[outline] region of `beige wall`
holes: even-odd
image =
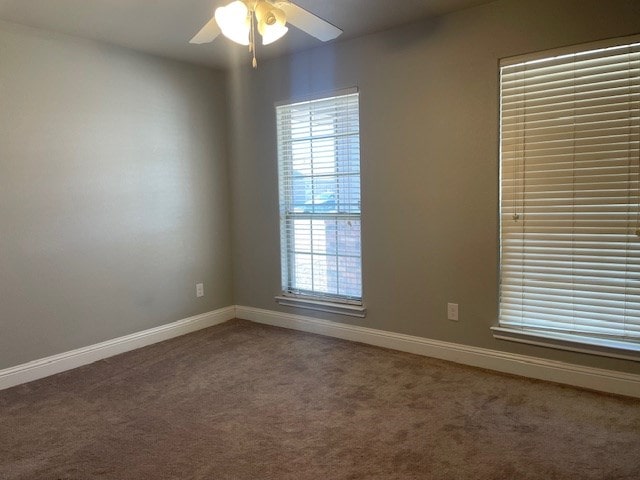
[[[489,329],[497,320],[498,248],[498,60],[502,57],[640,32],[640,3],[633,0],[519,0],[497,2],[414,25],[270,61],[262,61],[257,71],[238,69],[229,76],[233,99],[233,151],[230,161],[233,186],[234,291],[236,304],[316,316],[353,324],[458,343],[640,373],[640,364],[494,340]],[[274,102],[356,85],[360,88],[361,122],[364,298],[369,312],[364,320],[279,307],[273,300],[280,287],[277,173]],[[446,320],[446,302],[460,303],[460,322]]]
[[[232,304],[229,228],[229,183],[226,154],[227,144],[225,77],[222,73],[134,53],[123,49],[0,22],[0,369],[131,333]],[[200,300],[195,297],[195,281],[205,282],[206,296]]]

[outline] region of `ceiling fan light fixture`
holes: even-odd
[[[249,47],[249,52],[253,55],[252,63],[255,69],[257,64],[256,57],[256,38],[259,33],[262,37],[262,45],[269,45],[288,33],[287,23],[291,23],[301,30],[324,42],[337,38],[343,32],[338,27],[299,6],[291,0],[235,0],[224,7],[217,8],[214,17],[207,22],[189,42],[193,44],[203,44],[212,42],[220,33],[235,42]],[[215,0],[220,2],[231,0]]]
[[[272,13],[274,8],[271,4],[263,0],[256,3],[254,9],[255,14],[258,24],[262,23],[266,23],[268,25],[273,25],[276,21],[276,16]]]
[[[258,28],[259,32],[262,37],[262,45],[268,45],[276,41],[284,36],[288,31],[288,27],[280,24],[276,23],[272,25],[266,25],[262,23],[258,23]]]
[[[243,45],[249,45],[249,36],[251,25],[251,21],[250,12],[246,4],[240,0],[236,0],[225,6],[217,8],[215,12],[215,18],[218,25],[224,36],[237,43]]]
[[[257,22],[258,31],[262,38],[262,45],[268,45],[283,37],[288,31],[288,27],[285,26],[286,22],[286,16],[284,11],[272,5],[265,1],[261,1],[256,6],[255,13]]]
[[[275,19],[275,25],[285,26],[286,22],[286,16],[285,12],[281,9],[276,7],[274,7],[271,12],[273,16]]]

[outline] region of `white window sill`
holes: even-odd
[[[294,307],[319,311],[343,315],[353,316],[363,318],[366,316],[366,309],[364,306],[351,304],[326,301],[282,295],[274,297],[277,303],[284,306]]]
[[[590,354],[635,361],[640,361],[640,344],[636,343],[607,339],[559,333],[528,331],[505,327],[493,326],[491,328],[494,338],[504,340],[552,348]]]

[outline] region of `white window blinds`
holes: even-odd
[[[310,297],[323,300],[362,304],[361,255],[359,106],[358,92],[353,91],[337,96],[276,106],[278,138],[281,243],[282,289],[285,294]]]
[[[501,62],[501,249],[500,326],[530,332],[556,333],[598,344],[598,339],[616,340],[616,345],[633,349],[640,344],[640,242],[639,177],[640,95],[640,37],[619,40],[605,45],[576,47],[571,54],[540,54],[522,60]]]

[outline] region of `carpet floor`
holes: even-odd
[[[518,479],[640,479],[640,401],[485,371],[420,356],[237,320],[0,392],[0,478],[4,480],[169,479],[297,479]]]

